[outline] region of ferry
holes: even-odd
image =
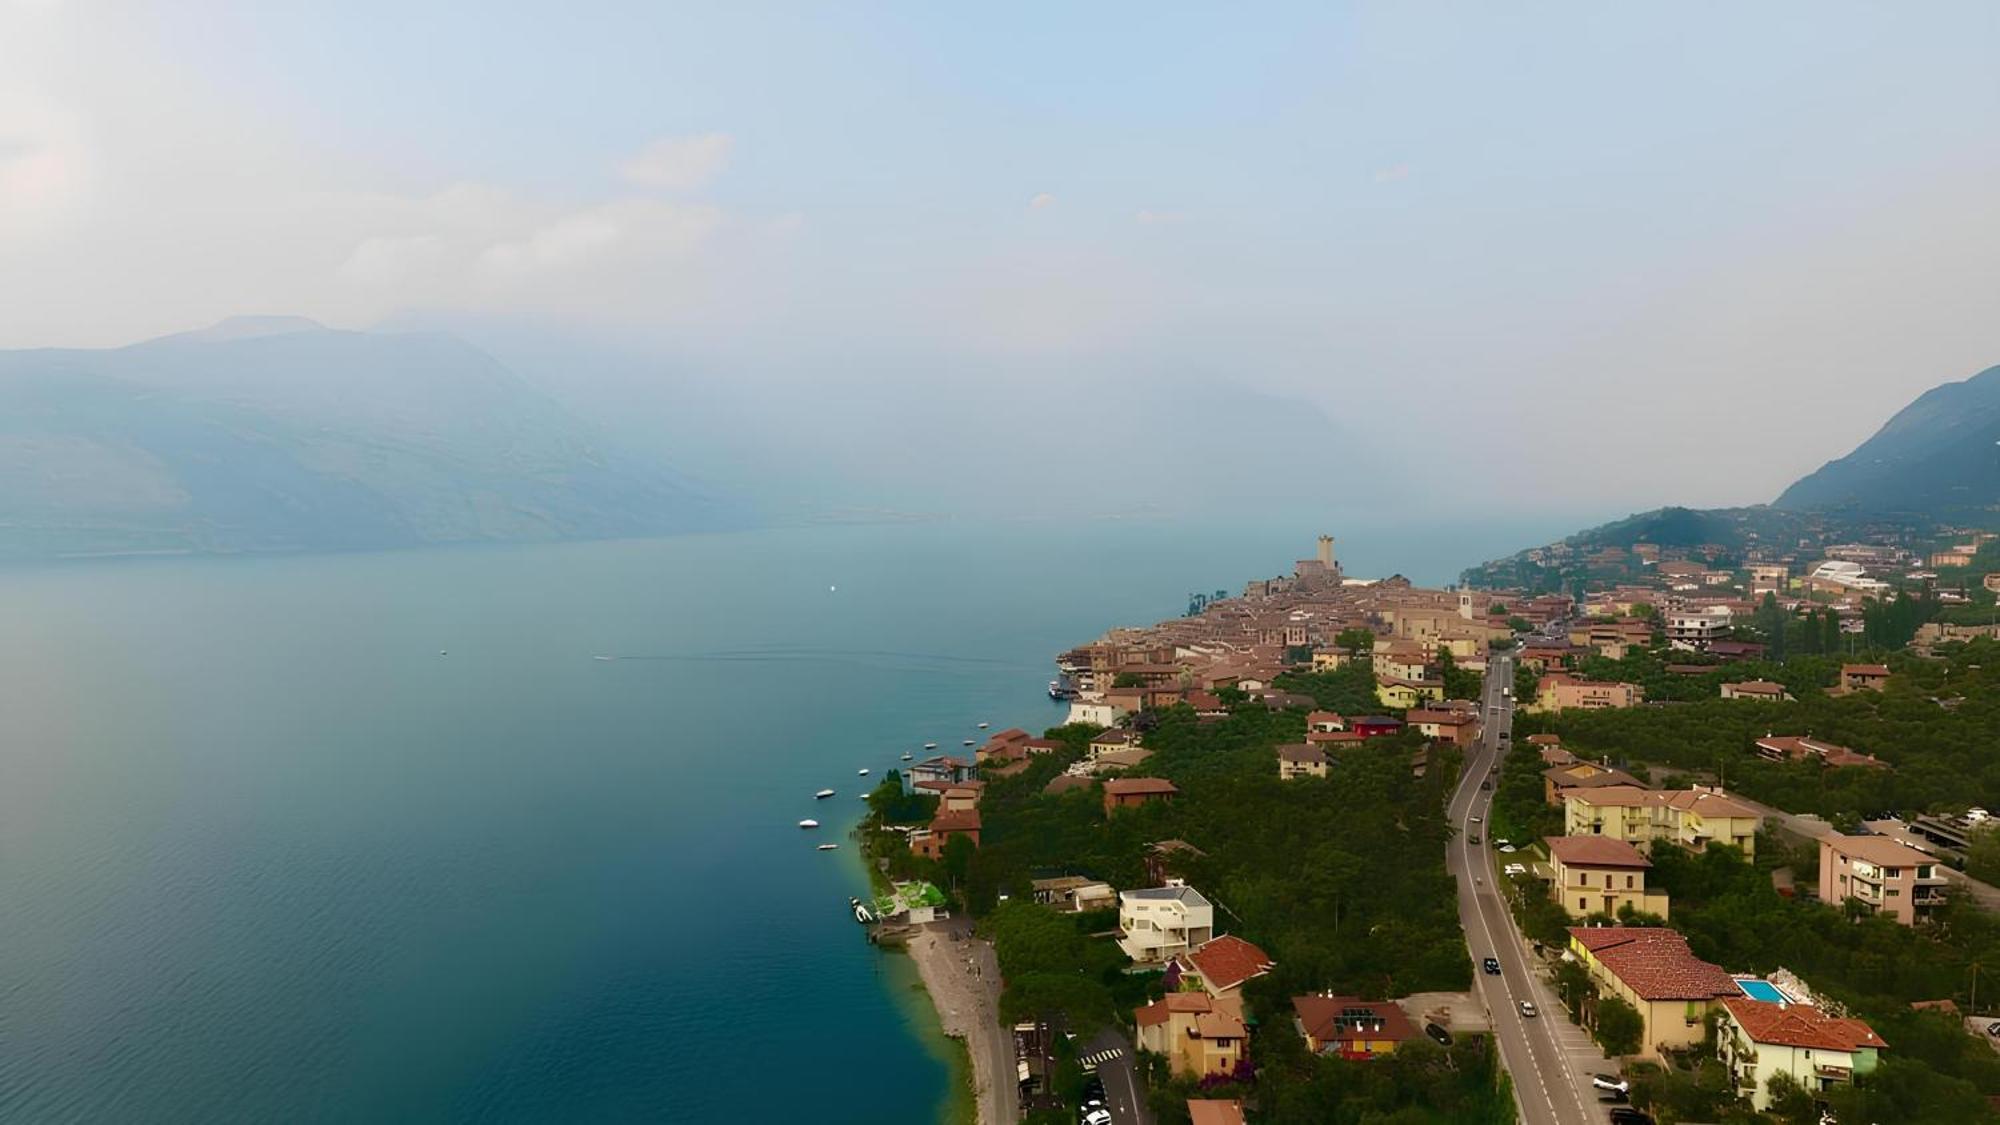
[[[803,819],[798,822],[798,827],[802,829],[815,829],[820,826],[818,821],[813,819]]]
[[[835,790],[828,788],[823,788],[815,793],[815,799],[825,799],[835,796]]]
[[[830,851],[838,849],[839,845],[836,843],[822,843],[817,846],[817,850],[822,851]]]

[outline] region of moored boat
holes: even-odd
[[[858,776],[865,776],[869,775],[870,771],[868,768],[860,768],[857,772]]]
[[[802,829],[815,829],[820,826],[818,821],[813,819],[803,819],[798,822],[798,827]]]
[[[835,795],[835,790],[828,788],[823,788],[815,793],[815,799],[824,799],[829,798]]]
[[[839,845],[836,843],[822,843],[817,846],[817,850],[822,851],[829,851],[838,849]]]

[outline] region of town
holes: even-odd
[[[2000,983],[1977,980],[2000,950],[2000,820],[2000,772],[1980,758],[2000,717],[2000,628],[1993,620],[2000,546],[1989,533],[1952,534],[1936,545],[1798,541],[1788,550],[1646,543],[1565,558],[1571,589],[1437,588],[1346,575],[1328,535],[1287,574],[1191,600],[1187,616],[1108,634],[1059,655],[1051,695],[1068,702],[1067,722],[1041,734],[1003,729],[971,751],[917,760],[874,792],[862,834],[881,892],[869,913],[875,941],[943,952],[920,960],[932,992],[966,987],[946,974],[980,971],[983,1024],[957,1028],[969,1045],[981,1121],[1186,1122],[1405,1120],[1572,1122],[1987,1120],[2000,1100]]]

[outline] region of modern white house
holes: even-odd
[[[1197,891],[1176,880],[1163,887],[1122,891],[1120,895],[1118,945],[1134,962],[1143,965],[1162,965],[1179,955],[1210,941],[1214,935],[1214,910],[1208,900]]]

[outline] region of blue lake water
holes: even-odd
[[[736,1120],[929,1121],[948,1100],[947,1068],[906,964],[871,951],[844,909],[865,882],[852,848],[820,854],[813,843],[845,839],[869,781],[927,740],[955,748],[977,721],[1041,728],[1061,715],[1041,694],[1055,652],[1109,627],[1178,613],[1189,591],[1234,587],[1308,553],[1314,528],[1236,529],[1166,525],[944,525],[790,530],[668,540],[272,559],[120,562],[0,572],[0,1119],[35,1121]],[[1462,565],[1560,529],[1487,529],[1474,541],[1463,530],[1386,532],[1345,549],[1362,564],[1441,582]]]

